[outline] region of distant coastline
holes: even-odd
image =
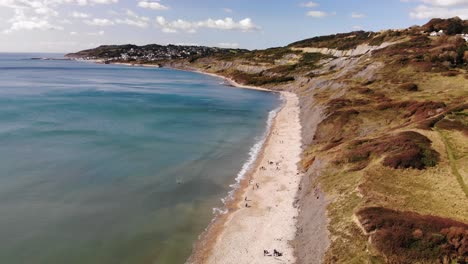
[[[241,84],[230,78],[217,74],[202,71],[195,69],[184,69],[173,67],[165,67],[167,66],[162,67],[158,65],[152,64],[144,64],[146,63],[138,64],[127,63],[117,62],[112,62],[108,64],[117,65],[121,65],[137,67],[163,68],[170,68],[176,70],[192,72],[207,75],[214,77],[223,79],[228,85],[233,87],[240,88],[255,90],[273,92],[278,92],[276,91],[265,88],[255,86],[245,85]],[[103,63],[103,61],[95,61],[93,62],[99,63]]]

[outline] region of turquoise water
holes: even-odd
[[[213,218],[212,208],[223,206],[220,199],[226,196],[235,178],[248,158],[252,147],[264,134],[269,113],[280,104],[278,96],[270,93],[232,88],[221,85],[219,79],[193,73],[164,69],[89,64],[85,62],[28,60],[41,54],[0,54],[0,263],[18,264],[29,263],[105,264],[126,263],[182,263],[190,255],[192,244]]]

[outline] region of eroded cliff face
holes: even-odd
[[[362,44],[352,49],[345,50],[341,50],[330,48],[303,47],[294,47],[290,50],[296,50],[309,53],[319,53],[335,57],[354,57],[363,55],[369,53],[373,51],[378,50],[397,43],[398,42],[385,42],[377,46],[373,46],[368,44]]]

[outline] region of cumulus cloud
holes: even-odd
[[[310,8],[315,7],[319,5],[318,3],[310,1],[310,2],[302,3],[299,5],[303,7]]]
[[[59,2],[71,3],[75,3],[79,5],[85,6],[86,5],[103,4],[113,4],[118,3],[118,0],[55,0]]]
[[[72,12],[71,15],[74,18],[86,18],[90,17],[90,15],[85,13],[77,12]]]
[[[307,17],[308,16],[316,18],[321,18],[335,14],[335,12],[331,13],[330,13],[323,11],[315,10],[311,10],[306,13]],[[301,7],[310,8],[316,7],[320,5],[319,4],[315,2],[311,1],[307,2],[305,2],[300,4]]]
[[[11,33],[15,31],[24,30],[62,30],[63,27],[51,24],[48,20],[49,19],[36,16],[27,16],[23,10],[19,9],[15,11],[15,15],[7,21],[10,23],[10,27],[2,32],[5,33]]]
[[[110,26],[116,24],[111,20],[103,18],[95,18],[91,20],[85,20],[84,22],[89,25],[94,26]]]
[[[150,20],[148,17],[140,16],[130,10],[126,10],[126,13],[127,17],[122,19],[123,18],[116,19],[115,22],[117,24],[123,24],[131,26],[135,26],[137,27],[144,28],[148,27]]]
[[[321,18],[331,15],[328,13],[323,11],[319,11],[313,10],[311,11],[309,11],[306,13],[307,15],[308,16],[316,18]]]
[[[468,6],[468,0],[421,0],[426,4],[427,4],[435,6],[440,6],[449,7],[453,6],[464,5]]]
[[[57,7],[57,6],[65,4],[74,4],[83,6],[87,5],[104,4],[111,4],[118,3],[118,0],[0,0],[0,6],[8,7],[16,9],[19,8],[31,8],[36,9]]]
[[[419,0],[422,4],[414,8],[409,14],[411,18],[418,19],[443,18],[448,18],[458,16],[463,19],[468,19],[468,0]]]
[[[144,8],[156,10],[165,10],[169,9],[169,7],[162,4],[158,1],[152,1],[154,2],[146,1],[139,1],[138,4],[139,7]]]
[[[419,19],[442,18],[448,18],[458,16],[462,19],[468,19],[468,7],[464,8],[451,8],[439,7],[431,6],[422,5],[418,6],[410,12],[410,17],[412,18]]]
[[[205,28],[223,30],[236,30],[244,32],[253,31],[257,30],[260,28],[254,24],[250,18],[246,18],[241,20],[237,22],[231,18],[227,17],[228,18],[213,20],[215,19],[209,19],[201,21],[196,21],[192,22],[179,19],[172,21],[167,21],[163,16],[158,16],[156,19],[156,24],[161,28],[163,32],[168,33],[175,33],[181,30],[189,33],[193,33],[201,28]]]
[[[0,0],[0,6],[10,8],[16,10],[30,11],[31,14],[39,15],[44,16],[57,16],[58,12],[54,8],[58,3],[51,3],[45,0],[40,1],[36,0],[37,1],[31,0]],[[62,0],[57,0],[60,2]]]
[[[56,24],[63,24],[64,20],[57,19],[59,14],[58,10],[61,5],[70,4],[85,6],[83,5],[108,4],[117,3],[119,0],[0,0],[0,7],[4,7],[12,9],[14,12],[14,16],[7,21],[9,24],[9,28],[3,31],[5,33],[9,33],[20,30],[60,30],[64,28]],[[72,17],[85,18],[85,13],[72,13]]]

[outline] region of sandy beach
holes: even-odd
[[[298,99],[295,94],[287,92],[281,92],[285,100],[283,107],[278,113],[271,127],[270,134],[265,143],[263,150],[251,172],[241,185],[243,186],[236,192],[236,199],[229,207],[229,213],[218,219],[195,249],[195,253],[189,261],[189,263],[291,263],[295,263],[294,250],[290,243],[295,238],[297,210],[294,203],[302,175],[298,171],[297,164],[300,160],[301,148],[301,126],[299,120],[299,112]],[[274,257],[275,250],[281,254]]]

